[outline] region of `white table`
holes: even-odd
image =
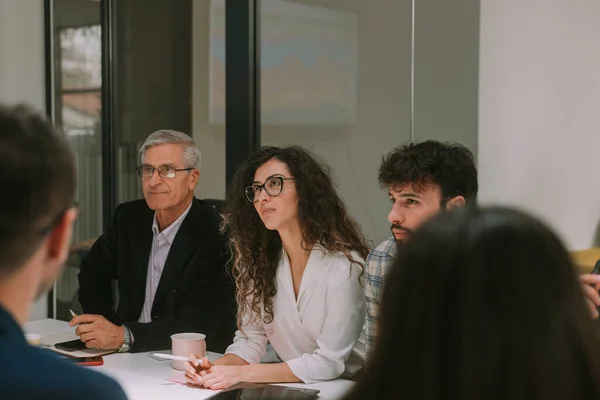
[[[94,370],[110,376],[120,383],[126,392],[130,400],[145,400],[175,398],[184,400],[189,399],[201,400],[217,392],[212,390],[190,387],[180,384],[171,382],[167,379],[182,373],[173,369],[170,361],[157,361],[148,357],[148,353],[123,353],[104,356],[104,366],[90,367]],[[284,384],[290,386],[316,389],[320,390],[319,398],[332,400],[339,399],[345,395],[354,383],[347,380],[337,380],[315,384]],[[74,328],[69,327],[66,322],[49,319],[28,322],[25,328],[26,333],[38,333],[42,335],[42,340],[53,335],[74,332]],[[209,359],[215,359],[221,355],[214,353],[208,353]]]

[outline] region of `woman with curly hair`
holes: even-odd
[[[186,373],[189,383],[215,389],[225,388],[239,382],[300,382],[309,383],[353,376],[364,364],[364,344],[359,339],[365,318],[366,306],[360,279],[368,249],[365,239],[336,192],[329,168],[303,148],[293,146],[284,148],[264,147],[238,169],[231,185],[224,214],[224,226],[228,232],[234,255],[233,268],[237,288],[238,328],[232,345],[228,347],[224,356],[212,363],[206,358],[198,360],[193,354]],[[273,364],[259,364],[269,341],[282,362]]]

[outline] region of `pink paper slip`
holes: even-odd
[[[166,379],[167,380],[175,383],[186,384],[185,372],[175,372],[171,377]]]

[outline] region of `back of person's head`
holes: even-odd
[[[568,253],[558,237],[540,222],[520,212],[503,208],[478,209],[474,207],[438,215],[424,224],[402,247],[387,279],[381,306],[377,342],[363,379],[348,398],[405,399],[505,400],[600,399],[600,337],[586,305],[578,279]]]
[[[462,196],[468,204],[475,203],[477,197],[478,185],[477,170],[475,164],[473,153],[462,144],[429,140],[421,142],[403,144],[385,156],[379,170],[378,177],[380,185],[386,188],[411,184],[419,186],[423,185],[434,184],[440,187],[442,198],[442,206],[448,200],[457,196]]]
[[[75,190],[76,178],[74,158],[64,138],[59,135],[45,119],[25,106],[8,107],[0,104],[0,182],[3,194],[0,198],[0,282],[8,279],[33,257],[44,243],[48,244],[49,257],[55,264],[47,271],[40,269],[42,290],[48,288],[53,278],[60,270],[60,259],[66,256],[66,243],[70,238],[72,222],[76,214],[72,208]],[[40,261],[49,260],[42,254]]]

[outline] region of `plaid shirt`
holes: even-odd
[[[376,339],[378,321],[379,303],[386,277],[395,257],[397,250],[397,244],[395,239],[392,237],[383,242],[370,252],[366,260],[365,279],[365,292],[367,308],[365,332],[365,339],[367,356],[371,353]]]

